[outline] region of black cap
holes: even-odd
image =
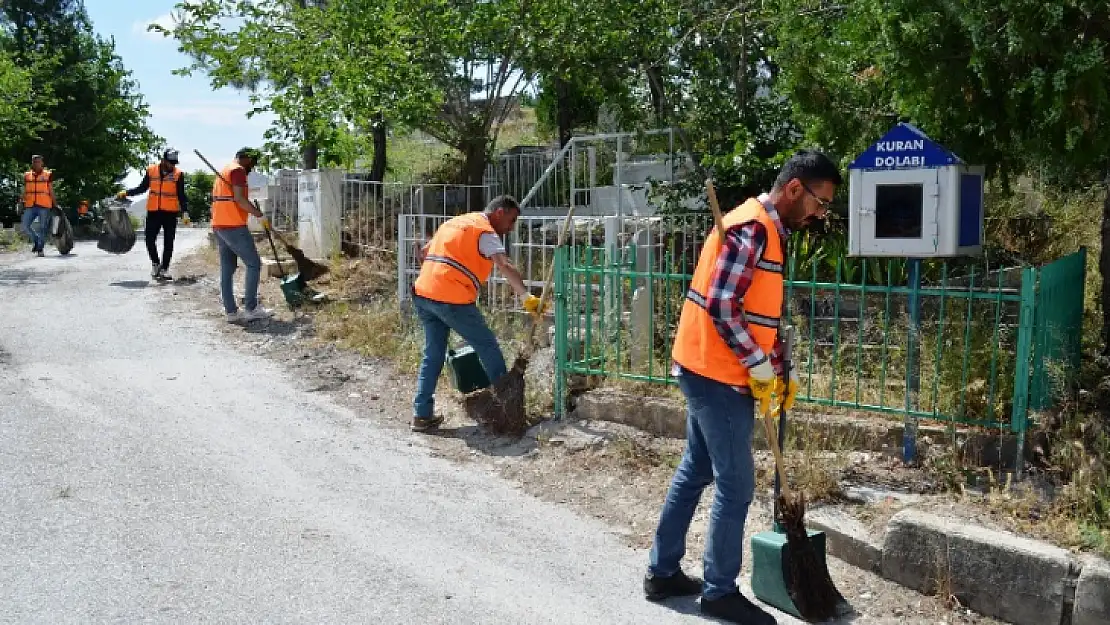
[[[168,149],[163,152],[162,158],[170,163],[177,164],[179,161],[179,154],[177,150],[173,149]]]
[[[236,158],[241,158],[245,157],[249,158],[253,161],[257,162],[260,158],[261,154],[259,150],[249,147],[242,147],[235,155]]]

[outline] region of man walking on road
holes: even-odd
[[[234,162],[226,166],[214,182],[212,196],[212,228],[217,240],[220,262],[220,282],[222,302],[229,322],[248,322],[271,317],[273,313],[258,304],[258,288],[261,270],[261,261],[253,237],[247,225],[249,214],[262,219],[264,214],[248,200],[248,177],[260,155],[259,150],[244,147],[236,153]],[[244,303],[246,310],[239,310],[234,295],[233,280],[239,258],[246,267]],[[264,228],[270,225],[264,221]]]
[[[160,162],[149,166],[138,187],[118,193],[119,199],[140,194],[148,191],[145,236],[148,254],[152,263],[151,279],[166,281],[171,280],[168,270],[173,251],[178,215],[188,211],[184,175],[177,167],[178,159],[178,151],[169,149],[164,152]],[[160,261],[156,245],[156,241],[160,230],[164,230],[164,245],[163,254]]]
[[[644,588],[647,599],[658,602],[671,597],[701,594],[701,611],[706,615],[745,625],[774,625],[775,619],[740,594],[736,581],[741,569],[745,522],[754,493],[755,475],[751,444],[757,404],[764,410],[775,388],[790,406],[797,392],[797,376],[792,370],[786,390],[781,385],[783,355],[778,333],[783,307],[783,271],[788,233],[823,218],[842,178],[835,164],[820,152],[800,151],[784,164],[770,193],[751,198],[723,217],[725,243],[722,248],[716,229],[706,239],[686,296],[673,346],[674,374],[687,401],[687,436],[685,452],[667,494],[655,534]],[[716,483],[703,562],[705,581],[687,576],[679,567],[685,552],[687,532],[704,488]]]
[[[454,330],[475,350],[490,381],[494,382],[507,372],[505,361],[495,336],[486,323],[476,304],[479,288],[486,283],[495,265],[507,280],[527,311],[536,312],[540,299],[529,293],[518,270],[510,262],[500,237],[512,230],[520,213],[519,206],[514,198],[504,195],[493,199],[484,212],[472,212],[452,218],[440,226],[431,240],[420,252],[421,270],[413,289],[414,308],[423,325],[425,340],[423,357],[418,376],[412,430],[427,431],[442,423],[443,417],[434,415],[434,392],[444,364],[450,331]]]
[[[53,186],[53,172],[44,168],[44,158],[40,155],[33,155],[31,169],[24,174],[23,210],[25,211],[21,221],[25,231],[32,240],[32,252],[40,257],[44,256],[44,248],[49,235],[49,228],[51,220],[50,210],[56,205]],[[32,226],[36,218],[39,222],[41,228],[36,232]]]

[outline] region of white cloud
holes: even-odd
[[[178,21],[177,17],[172,12],[157,17],[151,20],[142,20],[134,22],[132,26],[132,32],[138,35],[151,40],[162,41],[166,40],[165,36],[160,32],[147,30],[150,25],[158,25],[167,29],[172,29]]]

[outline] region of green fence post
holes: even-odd
[[[557,420],[563,418],[566,407],[566,387],[568,343],[567,318],[567,305],[565,277],[567,258],[567,248],[561,246],[555,248],[554,291],[555,335],[554,339],[555,359],[554,408],[554,415]]]
[[[1020,477],[1023,469],[1025,435],[1028,422],[1028,412],[1031,354],[1033,342],[1037,272],[1036,268],[1028,267],[1022,271],[1021,297],[1015,366],[1014,390],[1012,400],[1011,429],[1017,436],[1015,464],[1015,474]]]

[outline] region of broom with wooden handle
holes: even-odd
[[[263,226],[269,236],[274,236],[281,242],[296,264],[300,280],[306,282],[313,280],[329,272],[329,268],[308,258],[303,251],[289,243],[281,234],[273,230],[268,221],[263,218]],[[193,149],[197,155],[228,187],[232,186],[222,173],[197,150]],[[251,199],[251,204],[258,210],[258,204]],[[275,258],[281,270],[280,261],[277,257],[275,249]]]

